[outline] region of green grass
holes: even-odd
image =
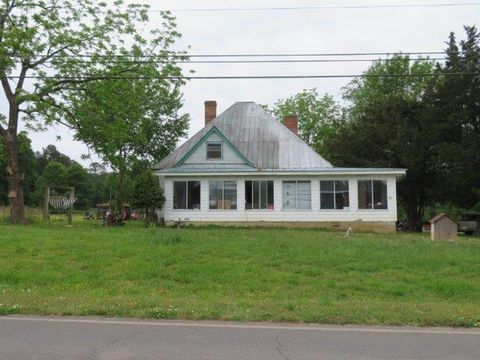
[[[96,315],[149,318],[313,322],[318,323],[441,326],[480,326],[480,239],[463,237],[456,243],[441,242],[433,243],[421,234],[378,235],[372,234],[355,234],[352,240],[345,240],[342,233],[313,230],[283,229],[192,228],[177,229],[157,228],[142,229],[137,223],[121,228],[105,228],[95,223],[77,222],[72,229],[60,224],[25,226],[0,225],[0,314]]]

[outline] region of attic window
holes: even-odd
[[[207,144],[207,151],[206,156],[207,160],[215,160],[222,159],[222,143],[218,142],[210,142],[208,143]]]

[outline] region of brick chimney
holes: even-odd
[[[205,101],[204,105],[205,107],[205,126],[209,124],[217,115],[216,113],[217,109],[217,102],[215,101]]]
[[[295,134],[298,135],[298,119],[296,115],[290,115],[284,118],[284,125],[291,131]]]

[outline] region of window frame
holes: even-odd
[[[310,212],[313,210],[312,204],[312,180],[282,180],[282,211],[291,212]],[[298,205],[298,183],[309,183],[310,191],[310,207],[308,208],[299,208]],[[285,208],[284,184],[286,183],[294,183],[296,184],[295,191],[295,207],[296,208],[292,209]]]
[[[388,180],[386,179],[358,179],[357,182],[357,201],[358,205],[357,206],[359,211],[389,211],[388,188]],[[360,193],[359,189],[360,189],[359,183],[362,182],[370,182],[371,186],[371,208],[360,208]],[[386,206],[385,208],[375,208],[375,204],[374,201],[375,197],[374,182],[381,182],[385,184]]]
[[[351,201],[350,186],[350,181],[347,179],[322,179],[324,180],[319,180],[319,190],[320,196],[319,201],[320,199],[319,208],[320,206],[320,211],[351,211],[351,207],[350,205]],[[329,181],[333,182],[333,198],[334,208],[332,209],[322,208],[322,188],[321,183],[324,181]],[[345,182],[347,185],[347,191],[341,191],[338,193],[348,192],[348,207],[340,209],[337,208],[337,199],[336,182]]]
[[[223,142],[221,141],[207,141],[205,147],[205,159],[208,161],[219,161],[223,160],[224,150]],[[220,157],[218,158],[209,158],[209,151],[208,146],[211,145],[220,145]]]
[[[208,211],[238,211],[238,184],[237,180],[230,180],[226,179],[228,180],[209,180],[208,183],[209,194],[208,195]],[[211,197],[210,199],[210,195],[211,191],[210,184],[213,182],[217,182],[222,183],[221,192],[221,201],[224,202],[225,200],[225,182],[230,182],[235,183],[235,191],[236,203],[235,208],[223,209],[217,209],[219,208],[213,209],[210,206]]]
[[[244,181],[245,205],[245,211],[271,212],[275,210],[275,180],[249,180]],[[252,209],[247,208],[247,197],[246,199],[247,191],[246,192],[247,185],[247,181],[252,183],[251,199]],[[258,201],[259,205],[258,209],[253,208],[254,201],[254,182],[258,182],[258,194],[260,195]],[[265,201],[266,208],[261,208],[261,204],[262,200],[261,195],[262,192],[261,187],[261,182],[264,182],[266,186]],[[269,182],[272,186],[272,209],[268,208],[268,196]]]
[[[172,181],[172,210],[177,211],[200,211],[201,209],[201,189],[202,185],[200,180],[174,180],[176,181]],[[188,193],[189,187],[189,183],[191,182],[196,182],[200,185],[199,190],[199,208],[197,209],[190,209],[188,204],[189,200]],[[185,185],[185,208],[175,208],[175,183],[184,183]]]

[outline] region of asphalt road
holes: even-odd
[[[56,318],[0,317],[0,360],[57,359],[167,359],[175,360],[206,359],[210,360],[221,359],[241,359],[269,360],[304,359],[480,359],[480,330],[459,329],[393,328],[326,326],[278,325],[241,323],[115,320],[84,318]]]

